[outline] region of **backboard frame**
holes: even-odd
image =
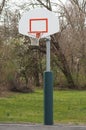
[[[49,32],[48,31],[48,19],[46,18],[32,18],[30,19],[29,20],[29,30],[31,30],[27,33],[31,34],[29,33],[34,34],[32,33],[36,34],[36,38],[39,38],[41,34]],[[33,23],[32,25],[32,23],[36,21],[37,22],[38,21],[39,22],[43,22],[41,21],[45,22],[45,30],[39,30],[41,31],[35,30],[36,31],[32,30]]]

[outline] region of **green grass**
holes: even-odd
[[[86,124],[86,91],[57,91],[59,92],[54,92],[54,116],[55,122],[70,123],[76,123],[74,124],[82,123]]]
[[[0,100],[0,122],[4,122],[21,123],[19,122],[24,123],[26,122],[31,123],[43,123],[43,91],[41,90],[36,90],[35,93],[26,94],[16,93],[10,96],[6,97],[1,97]],[[77,124],[81,123],[86,124],[86,91],[54,91],[54,123],[73,123]]]

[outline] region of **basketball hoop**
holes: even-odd
[[[40,33],[38,33],[40,32],[36,33],[36,38],[40,38]]]
[[[50,72],[50,35],[54,34],[58,32],[59,32],[59,21],[58,17],[55,16],[54,13],[44,8],[36,8],[32,10],[31,10],[23,15],[20,21],[19,22],[19,33],[23,34],[24,35],[29,36],[31,41],[31,45],[36,46],[40,45],[39,44],[39,39],[44,38],[45,38],[49,37],[46,41],[46,71],[44,74],[44,124],[47,125],[52,125],[53,123],[53,76],[51,70]]]
[[[39,38],[34,38],[30,37],[31,43],[30,45],[35,46],[39,46]]]
[[[28,36],[31,37],[33,37],[33,39],[35,35],[35,38],[39,39],[40,39],[40,37],[44,34],[42,32],[38,32],[32,33],[28,32]]]

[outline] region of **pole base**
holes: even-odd
[[[50,72],[46,71],[45,73],[44,71],[44,124],[47,125],[53,125],[53,76],[52,72]]]

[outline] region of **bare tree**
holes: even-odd
[[[63,10],[61,14],[60,13],[61,22],[60,20],[61,30],[60,45],[68,63],[69,64],[70,72],[75,75],[76,73],[76,84],[80,85],[78,83],[79,79],[79,75],[81,76],[85,75],[86,69],[85,71],[86,62],[83,61],[86,59],[86,30],[84,22],[85,22],[85,14],[84,9],[85,11],[84,7],[82,11],[82,6],[80,4],[78,0],[76,4],[76,1],[74,1],[70,0],[70,3],[66,6],[62,6],[62,10]],[[83,63],[84,65],[84,66],[82,65]],[[83,72],[80,71],[83,70]]]
[[[59,61],[58,65],[61,70],[64,74],[68,82],[68,86],[70,89],[75,88],[75,85],[73,80],[72,77],[69,67],[69,66],[66,59],[65,55],[63,53],[61,48],[59,44],[60,44],[58,40],[58,35],[60,38],[60,34],[59,36],[60,32],[59,34],[53,35],[51,36],[52,40],[52,44],[53,48],[55,51],[54,50],[55,54],[56,55],[57,55]],[[52,11],[51,4],[50,0],[45,1],[47,2],[47,10],[48,8],[51,12]],[[38,0],[37,1],[41,3],[39,4],[41,4],[46,7],[46,4],[45,6],[43,2],[42,4],[42,1]]]
[[[86,13],[86,0],[80,0],[82,1],[78,0],[70,0],[72,4],[77,6],[79,10],[80,11],[84,13]]]
[[[78,76],[78,71],[80,71],[80,66],[81,62],[80,62],[82,58],[80,57],[85,57],[85,36],[86,38],[85,32],[86,32],[84,27],[85,9],[85,5],[86,5],[84,0],[83,1],[83,6],[81,6],[79,2],[76,0],[69,0],[71,4],[66,6],[59,0],[60,4],[56,3],[53,2],[53,3],[49,0],[35,0],[32,4],[30,1],[29,5],[30,3],[31,8],[37,6],[42,6],[46,8],[51,11],[53,10],[52,5],[56,6],[57,8],[58,4],[60,9],[59,12],[60,28],[60,32],[56,34],[51,36],[52,53],[56,58],[55,62],[56,64],[60,69],[62,71],[66,78],[68,83],[68,87],[72,89],[77,88],[77,86],[75,83],[72,75],[75,70],[76,70],[77,74],[77,78]],[[18,13],[16,11],[16,13],[12,15],[10,12],[10,17],[8,17],[8,14],[7,14],[5,18],[9,18],[11,19],[10,24],[8,23],[8,25],[10,25],[9,29],[7,28],[5,28],[11,32],[10,36],[15,38],[15,37],[19,35],[17,35],[18,31],[16,27],[18,21],[19,20],[15,18],[19,16],[15,15]],[[45,47],[41,46],[40,48],[34,48],[34,50],[38,49],[40,53],[40,51],[46,54]],[[38,77],[38,71],[37,73],[35,69],[34,72],[35,74],[33,75],[35,78]],[[34,62],[35,65],[38,66],[37,62]],[[34,56],[33,54],[33,58],[34,60]],[[82,48],[81,50],[79,49]],[[76,69],[73,68],[75,67]],[[8,11],[6,12],[8,13]],[[9,20],[7,21],[9,22]],[[75,45],[75,49],[74,47]],[[35,75],[36,73],[37,75]],[[26,7],[26,4],[25,5]],[[76,43],[78,44],[75,44]]]

